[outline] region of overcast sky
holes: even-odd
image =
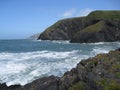
[[[0,0],[0,39],[12,39],[25,38],[33,34],[38,33],[44,31],[47,27],[51,25],[57,21],[61,19],[75,17],[84,16],[91,12],[91,11],[98,10],[120,10],[120,0]]]

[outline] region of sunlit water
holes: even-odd
[[[41,77],[53,75],[57,76],[61,76],[65,73],[63,72],[69,71],[69,70],[77,65],[77,63],[81,61],[81,59],[85,59],[91,57],[92,57],[99,53],[108,53],[109,50],[113,50],[118,48],[119,46],[120,48],[120,42],[108,42],[104,43],[102,42],[98,43],[80,44],[75,43],[73,44],[69,43],[69,41],[44,41],[26,40],[0,40],[0,83],[6,83],[9,87],[10,85],[19,84],[24,85],[38,78],[42,78]]]

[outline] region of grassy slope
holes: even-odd
[[[81,31],[86,32],[98,32],[100,30],[102,30],[100,29],[104,26],[105,22],[103,21],[101,21],[97,23],[87,27]]]
[[[55,23],[51,26],[47,28],[45,32],[48,33],[51,31],[49,30],[53,30],[53,29],[58,27],[59,26],[63,24],[67,24],[69,22],[75,22],[79,25],[82,23],[76,22],[82,19],[84,19],[84,17],[77,17],[75,18],[69,18],[60,20]]]
[[[83,19],[83,22],[85,19],[85,21],[97,19],[108,20],[114,20],[119,19],[120,21],[120,11],[95,11],[91,12],[88,16],[84,17],[80,17],[72,18],[64,19],[57,22],[51,26],[47,28],[45,32],[48,33],[51,31],[54,31],[52,30],[63,23],[72,22],[76,22],[77,24],[77,22],[79,23],[76,25],[80,25],[82,24],[78,22],[79,20]]]
[[[107,20],[120,19],[120,11],[96,11],[92,12],[85,18],[90,19],[103,19]]]

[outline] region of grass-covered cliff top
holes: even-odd
[[[110,20],[116,19],[120,19],[120,10],[97,10],[92,12],[86,16],[82,17],[77,17],[71,18],[63,19],[59,21],[58,22],[58,23],[66,21],[72,21],[80,19],[86,19],[84,18],[89,19],[112,19]]]
[[[86,18],[89,19],[106,19],[104,20],[108,19],[112,20],[116,19],[120,19],[120,10],[116,11],[94,11],[89,14]]]
[[[113,20],[120,19],[120,10],[115,10],[113,11],[95,11],[91,12],[88,16],[84,17],[80,17],[70,18],[60,20],[54,24],[53,23],[52,27],[50,27],[46,30],[53,29],[55,27],[56,27],[64,23],[65,24],[66,22],[66,24],[71,22],[72,24],[73,22],[79,24],[79,25],[82,23],[78,21],[83,21],[84,23],[84,20],[94,20],[95,19],[102,20],[100,19],[105,20]]]

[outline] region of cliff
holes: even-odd
[[[79,30],[77,29],[83,29],[84,26],[80,25],[83,21],[84,18],[80,17],[81,18],[73,18],[69,19],[61,20],[57,22],[53,25],[49,27],[42,33],[41,34],[38,39],[47,40],[70,40],[74,34]]]
[[[113,51],[111,51],[107,54],[99,54],[96,56],[92,58],[89,58],[85,60],[83,60],[77,64],[76,68],[74,68],[70,71],[66,72],[62,77],[56,77],[54,76],[46,77],[36,80],[31,83],[28,84],[24,86],[16,85],[8,87],[7,88],[6,84],[0,84],[0,90],[120,90],[120,49]]]
[[[73,18],[61,20],[57,22],[51,26],[49,27],[42,33],[40,35],[38,38],[38,39],[47,40],[71,40],[72,43],[79,43],[96,42],[101,42],[119,41],[120,39],[120,11],[93,11],[95,12],[91,12],[88,16],[84,17]]]
[[[35,40],[39,37],[40,33],[36,33],[38,34],[34,34],[27,38],[28,39],[35,39]]]

